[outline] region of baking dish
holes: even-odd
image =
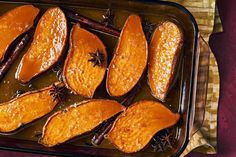
[[[85,156],[89,155],[106,156],[157,156],[179,156],[187,146],[194,117],[195,102],[197,75],[198,55],[197,51],[198,41],[198,30],[197,25],[191,13],[182,6],[172,2],[154,1],[113,1],[97,0],[99,1],[73,0],[62,1],[56,0],[36,0],[38,1],[28,0],[22,1],[18,0],[16,1],[0,1],[0,14],[17,6],[25,4],[32,4],[44,11],[49,7],[56,6],[61,6],[75,10],[81,14],[97,21],[101,21],[103,13],[110,7],[115,13],[115,27],[120,30],[129,14],[134,13],[138,14],[143,18],[147,19],[153,23],[159,24],[166,20],[174,21],[176,23],[182,28],[184,35],[184,49],[181,57],[180,68],[178,72],[178,76],[175,84],[169,94],[165,105],[175,112],[179,112],[181,115],[181,120],[176,129],[176,134],[175,136],[177,140],[176,145],[173,149],[169,149],[163,152],[154,152],[150,146],[139,152],[134,154],[125,154],[117,150],[106,141],[101,145],[97,147],[92,146],[89,144],[92,134],[86,135],[78,138],[66,144],[51,148],[46,148],[39,144],[37,142],[38,137],[36,136],[41,129],[47,117],[45,117],[28,126],[18,133],[11,135],[4,135],[0,136],[0,148],[3,149],[28,152],[57,155],[68,156],[78,155]],[[21,57],[20,56],[0,85],[0,98],[1,102],[8,100],[13,96],[16,90],[23,90],[27,91],[33,88],[39,88],[44,87],[58,80],[55,72],[55,68],[62,66],[60,63],[50,70],[39,77],[33,80],[27,85],[22,85],[14,79],[14,74]],[[95,32],[104,42],[107,47],[107,50],[110,58],[118,38],[99,32]],[[155,100],[151,95],[148,87],[145,82],[141,91],[137,96],[134,101],[136,101],[144,99]],[[61,103],[57,108],[57,110],[66,106],[74,102],[83,100],[83,98],[78,96],[71,96],[68,102]],[[95,98],[109,98],[105,91],[104,85],[102,84],[95,93]]]

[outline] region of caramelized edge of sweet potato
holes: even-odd
[[[100,100],[109,101],[113,101],[117,103],[119,103],[114,100],[106,99],[87,99],[89,100],[84,100],[78,103],[76,103],[65,108],[66,109],[60,110],[51,115],[47,120],[43,127],[42,132],[42,136],[39,138],[38,143],[41,144],[46,147],[53,147],[57,145],[59,145],[66,142],[79,136],[81,136],[94,130],[95,128],[96,130],[96,126],[94,129],[88,130],[88,131],[74,137],[70,137],[67,141],[60,143],[58,143],[54,145],[50,145],[42,142],[43,138],[44,138],[48,123],[50,123],[51,119],[52,119],[59,114],[63,112],[65,111],[63,110],[67,110],[67,111],[72,108],[75,108],[81,105],[85,105],[89,102],[94,101],[102,101]],[[122,113],[125,109],[125,108],[122,104],[121,106],[123,106],[123,110],[121,111]],[[102,124],[102,122],[98,124],[98,127],[101,123]],[[107,121],[109,119],[108,117]]]
[[[151,101],[152,102],[156,102],[152,100],[142,100],[137,102],[136,102],[131,105],[122,112],[116,119],[113,124],[111,129],[110,130],[104,137],[109,140],[110,143],[117,149],[125,153],[135,153],[145,148],[145,146],[147,146],[151,141],[151,140],[145,145],[144,146],[144,147],[133,152],[128,152],[121,149],[114,143],[110,140],[109,134],[113,129],[115,126],[117,121],[121,118],[126,116],[126,112],[128,109],[133,107],[139,104],[139,103]],[[175,125],[176,125],[176,122],[177,124],[180,118],[180,114],[178,113],[173,113],[169,108],[165,107],[162,103],[158,102],[156,103],[159,103],[172,112],[172,114],[174,114],[178,115],[178,120],[177,118],[175,124],[169,126],[162,129],[158,131],[157,130],[155,134],[154,133],[152,137],[156,136],[154,135],[164,129],[171,127]]]
[[[72,27],[69,37],[69,48],[67,56],[65,60],[63,68],[63,72],[61,73],[63,73],[62,77],[65,84],[67,88],[71,90],[74,94],[78,94],[84,97],[91,98],[93,97],[96,90],[102,82],[105,77],[106,73],[106,69],[103,77],[103,78],[92,94],[93,95],[87,95],[79,93],[78,93],[72,88],[70,86],[65,75],[65,70],[67,67],[69,63],[69,60],[72,54],[71,55],[71,51],[73,51],[73,32],[75,28],[75,27],[79,27],[80,29],[80,25],[81,24],[77,23]],[[106,54],[105,59],[104,63],[105,62],[104,66],[107,67],[107,51],[105,52]],[[85,29],[84,30],[90,33],[95,36],[96,36],[96,38],[102,42],[102,40],[96,35],[92,33]],[[102,43],[104,46],[104,47],[106,46]]]
[[[7,15],[11,13],[11,11],[14,11],[21,8],[26,7],[33,7],[31,8],[36,10],[35,11],[36,15],[34,21],[32,23],[32,25],[31,25],[26,28],[24,28],[24,31],[19,34],[19,35],[14,38],[12,42],[8,44],[6,51],[3,52],[2,56],[0,55],[1,56],[0,59],[0,64],[3,60],[4,61],[5,58],[7,54],[6,54],[13,45],[12,45],[18,38],[19,37],[26,32],[32,28],[34,24],[35,20],[37,17],[40,11],[38,8],[32,5],[28,5],[30,4],[27,5],[19,6],[12,9],[6,12],[2,15],[1,14],[0,18]]]
[[[49,112],[43,116],[37,118],[32,120],[31,122],[24,124],[22,124],[17,128],[16,129],[9,132],[0,132],[1,135],[11,135],[15,134],[19,132],[25,128],[29,127],[31,125],[35,122],[43,117],[47,116],[50,112]],[[19,96],[14,98],[9,101],[1,103],[0,106],[3,105],[9,105],[7,104],[17,100],[18,99],[24,97],[28,95],[37,93],[42,92],[46,90],[50,90],[54,88],[53,87],[51,84],[50,86],[40,89],[32,91],[27,92],[22,94]],[[55,107],[59,102],[56,98],[55,102],[56,100],[55,105],[56,103]],[[56,81],[55,85],[59,85],[61,83],[57,82]],[[54,98],[51,95],[52,99]]]
[[[144,67],[143,70],[142,74],[141,74],[139,79],[131,89],[124,94],[114,95],[111,94],[108,85],[109,87],[108,79],[109,75],[109,71],[111,64],[117,55],[117,53],[116,53],[118,49],[118,48],[121,44],[121,40],[120,42],[122,36],[124,32],[124,29],[127,27],[128,19],[130,16],[138,16],[139,18],[141,17],[136,14],[133,14],[131,15],[127,18],[120,34],[119,40],[114,50],[115,53],[114,54],[108,68],[106,79],[106,89],[107,93],[111,96],[119,97],[124,95],[130,92],[140,80],[142,75],[145,71],[145,69],[146,69],[148,65],[147,66],[148,62],[148,44],[144,33],[143,31],[144,37],[146,41],[146,62]],[[140,23],[141,24],[142,32],[143,30],[143,28],[141,23]],[[141,22],[141,18],[140,21]]]
[[[147,76],[148,77],[147,81],[148,85],[150,88],[151,93],[154,97],[162,102],[165,102],[167,96],[171,89],[169,88],[173,85],[174,81],[173,83],[177,70],[177,67],[179,63],[180,59],[180,57],[179,59],[181,52],[182,54],[182,49],[184,42],[184,37],[182,29],[177,25],[173,22],[170,23],[172,23],[176,25],[176,26],[179,30],[181,34],[181,40],[177,48],[177,50],[174,56],[173,61],[171,66],[171,70],[172,74],[170,78],[169,79],[167,86],[167,89],[163,98],[157,96],[156,93],[154,93],[152,89],[156,87],[152,87],[150,83],[150,74],[149,69],[148,71]],[[156,27],[152,35],[150,44],[151,44],[156,32],[157,31],[158,31],[159,26],[161,26],[165,23],[171,21],[164,21],[166,22],[162,22],[158,27]],[[148,63],[148,70],[151,65],[149,61]],[[149,53],[151,53],[150,50],[150,45],[149,48]],[[148,56],[150,57],[150,55]],[[150,60],[150,58],[148,59]]]
[[[29,48],[27,51],[23,56],[17,68],[16,75],[15,73],[15,78],[22,83],[27,83],[33,79],[37,77],[46,72],[55,65],[55,62],[56,64],[58,60],[62,57],[65,52],[67,44],[68,28],[67,19],[64,13],[60,8],[61,7],[53,7],[48,9],[47,9],[45,13],[42,16],[50,10],[57,8],[61,11],[63,16],[64,16],[66,23],[66,32],[64,44],[62,48],[62,50],[57,60],[55,60],[53,64],[46,69],[43,70],[35,74],[30,78],[27,79],[29,80],[21,80],[19,77],[19,72],[21,69],[23,63],[22,62],[23,58],[29,50]],[[35,41],[36,35],[34,32],[33,40],[31,44],[33,44],[34,39]],[[42,21],[42,17],[41,17],[38,23],[40,23]],[[37,30],[37,25],[36,28]]]

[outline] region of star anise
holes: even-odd
[[[50,94],[53,98],[53,101],[59,101],[60,102],[64,100],[65,98],[65,87],[66,86],[62,85],[61,86],[53,84],[52,87],[53,85],[53,89],[50,90]]]
[[[154,150],[154,152],[160,152],[164,151],[164,147],[162,143],[160,138],[155,137],[154,139],[153,137],[153,142],[152,140],[151,145]]]
[[[168,130],[164,130],[160,132],[154,137],[152,142],[151,145],[156,153],[157,150],[157,152],[161,152],[166,150],[167,148],[171,148],[172,150],[173,146],[173,145],[175,141],[173,132],[171,132]]]
[[[92,62],[94,67],[97,65],[100,66],[102,66],[105,59],[103,58],[105,57],[103,53],[101,53],[98,49],[93,53],[89,53],[89,54],[92,58],[87,61]]]
[[[142,23],[143,27],[143,30],[145,34],[147,41],[150,42],[151,38],[151,36],[156,26],[156,24],[150,22],[149,20],[145,19],[144,19]]]
[[[173,135],[173,133],[168,133],[164,134],[162,137],[161,135],[161,140],[163,144],[163,146],[170,147],[168,148],[173,148],[172,143],[173,145],[174,140]]]
[[[107,9],[104,15],[102,15],[103,18],[102,23],[106,26],[112,26],[114,23],[114,13],[110,8],[108,9]]]

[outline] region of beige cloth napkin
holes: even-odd
[[[222,27],[221,22],[215,0],[170,0],[176,2],[186,7],[193,15],[197,21],[200,33],[203,38],[200,39],[200,51],[198,79],[196,102],[196,106],[200,106],[205,105],[204,121],[202,126],[191,138],[189,143],[187,147],[181,156],[185,156],[187,154],[192,151],[196,151],[209,154],[213,154],[217,152],[217,114],[219,94],[219,76],[217,63],[215,58],[208,45],[209,36],[213,33],[222,31]]]

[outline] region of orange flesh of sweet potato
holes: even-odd
[[[103,79],[105,74],[107,61],[107,54],[106,49],[104,45],[100,39],[97,36],[82,28],[77,24],[75,24],[71,32],[70,39],[70,48],[69,53],[65,62],[63,73],[64,80],[68,88],[75,92],[76,93],[81,95],[85,97],[92,97],[97,87],[99,86]],[[104,55],[104,60],[101,66],[96,65],[94,67],[94,63],[87,61],[91,59],[91,57],[89,53],[95,53],[96,49],[97,50]]]
[[[173,80],[178,58],[179,58],[183,42],[183,35],[181,31],[174,23],[170,22],[164,22],[163,24],[156,28],[156,29],[153,35],[149,48],[150,53],[149,57],[148,74],[148,80],[153,96],[162,101],[164,101],[168,92],[170,86]]]
[[[111,130],[107,135],[108,140],[113,144],[120,150],[127,153],[131,153],[136,152],[140,150],[145,147],[156,133],[161,130],[167,128],[176,124],[180,117],[178,113],[173,113],[167,108],[159,102],[149,101],[141,101],[136,103],[131,106],[124,112],[118,117]]]
[[[33,25],[34,24],[34,20],[38,14],[39,13],[39,9],[31,5],[25,5],[13,9],[4,14],[5,15],[0,16],[0,61],[3,60],[5,54],[8,48],[13,41],[19,36],[23,33],[30,29]]]
[[[143,73],[147,63],[148,53],[147,41],[143,32],[140,18],[136,15],[132,15],[128,17],[128,18],[122,30],[118,44],[113,58],[109,66],[109,68],[106,83],[108,93],[112,96],[121,96],[125,94],[131,90],[135,85],[138,81]]]
[[[53,88],[52,86],[45,88],[38,91],[28,92],[8,102],[7,102],[0,104],[0,132],[4,133],[11,132],[17,129],[21,126],[25,124],[29,123],[45,115],[50,112],[51,112],[58,102],[57,100],[53,101],[53,99],[50,93]]]
[[[23,57],[21,61],[17,70],[16,77],[17,79],[23,83],[25,83],[29,81],[34,77],[47,70],[55,63],[56,63],[59,58],[62,54],[65,46],[66,45],[67,31],[67,23],[66,18],[64,14],[60,9],[61,8],[55,7],[57,8],[51,8],[47,10],[41,18],[37,26],[34,36],[34,38],[29,49]]]
[[[124,110],[126,108],[125,107],[115,101],[111,100],[100,100],[96,99],[98,100],[92,100],[84,101],[78,104],[73,105],[67,108],[65,109],[67,110],[57,112],[49,118],[44,126],[42,138],[38,142],[48,147],[51,147],[62,143],[72,138],[80,135],[90,131],[96,127],[104,121],[110,118],[116,114]]]

